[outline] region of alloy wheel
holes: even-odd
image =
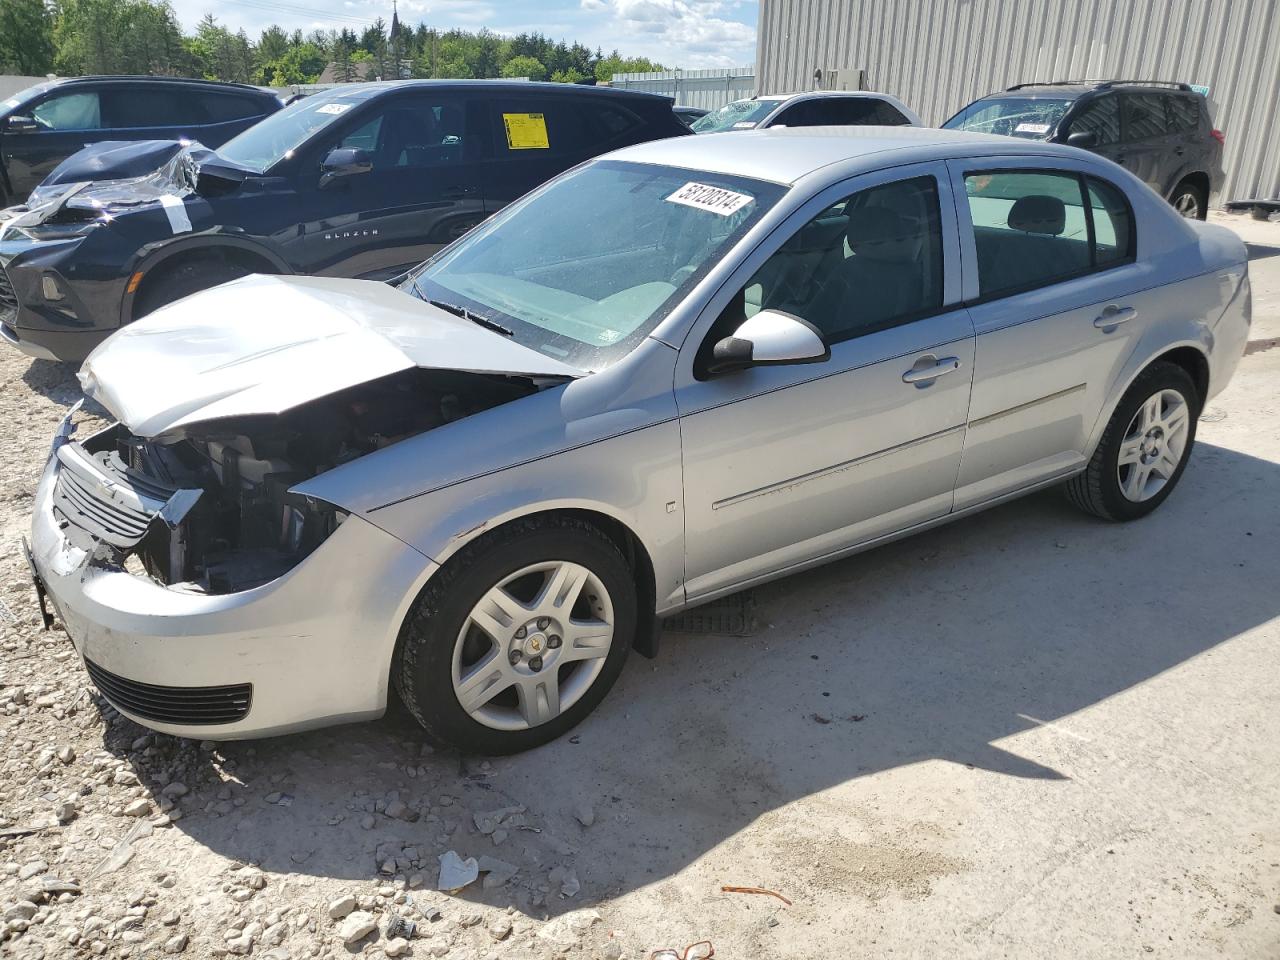
[[[567,561],[546,561],[519,569],[489,589],[472,608],[456,640],[452,660],[452,687],[460,705],[472,719],[490,728],[509,731],[533,728],[553,720],[583,697],[600,674],[613,644],[615,621],[612,601],[601,579],[585,566]]]
[[[1170,389],[1163,389],[1148,398],[1138,409],[1125,432],[1117,460],[1117,475],[1121,492],[1127,500],[1137,503],[1143,502],[1157,495],[1164,486],[1172,480],[1186,453],[1190,422],[1190,407],[1181,393]]]
[[[1174,200],[1174,206],[1178,213],[1185,218],[1192,219],[1200,219],[1200,206],[1198,196],[1193,192],[1189,190],[1178,195]]]

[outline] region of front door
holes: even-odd
[[[72,90],[48,95],[25,110],[24,115],[35,121],[35,129],[26,131],[9,128],[4,131],[0,141],[14,202],[25,201],[28,195],[58,164],[90,143],[111,138],[104,136],[102,110],[99,94],[95,91],[78,91]]]
[[[413,93],[379,100],[309,154],[298,172],[299,203],[306,216],[301,235],[301,251],[290,256],[301,272],[332,276],[385,278],[427,258],[485,218],[481,171],[486,155],[479,128],[479,104],[456,93]],[[366,151],[372,168],[323,183],[320,165],[331,150],[342,147]]]
[[[959,261],[951,190],[940,165],[920,165],[865,176],[823,193],[775,233],[773,253],[757,251],[742,269],[685,342],[678,367],[676,398],[680,412],[686,504],[686,593],[692,601],[949,513],[963,443],[973,366],[974,337],[966,310],[959,303]],[[705,365],[714,342],[733,333],[742,319],[764,309],[786,312],[813,324],[830,347],[830,358],[815,364],[760,367],[714,377]]]
[[[1133,214],[1121,190],[1083,169],[1045,168],[1044,159],[985,158],[976,162],[951,161],[955,191],[961,198],[961,239],[966,261],[965,290],[978,339],[968,434],[957,484],[955,506],[959,510],[1071,473],[1084,462],[1089,438],[1110,390],[1146,323],[1136,291],[1149,284],[1136,264]]]

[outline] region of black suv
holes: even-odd
[[[92,142],[187,138],[214,148],[283,107],[277,95],[248,85],[170,78],[136,77],[83,77],[50,81],[25,89],[0,104],[0,207],[21,200],[63,160]]]
[[[385,280],[421,261],[517,197],[572,166],[617,147],[690,133],[673,113],[669,97],[576,85],[481,81],[399,81],[345,86],[301,99],[213,151],[198,145],[150,143],[83,151],[32,193],[31,204],[0,213],[0,335],[26,353],[47,359],[78,360],[120,325],[191,293],[249,273],[295,273]],[[152,173],[126,180],[106,159],[136,172],[139,156],[150,159]],[[103,179],[83,185],[87,169]],[[601,224],[601,229],[628,229],[625,224]]]
[[[1184,217],[1205,219],[1211,197],[1220,187],[1223,179],[1222,158],[1225,139],[1222,132],[1213,128],[1206,99],[1188,84],[1115,80],[1091,80],[1020,84],[972,102],[944,123],[944,128],[992,133],[1072,145],[1093,151],[1122,165],[1174,205]]]

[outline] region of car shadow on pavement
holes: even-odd
[[[69,406],[82,398],[83,394],[76,376],[80,364],[72,363],[64,363],[34,358],[22,374],[22,381],[34,392],[64,406]]]
[[[615,690],[572,736],[518,757],[486,759],[423,751],[416,727],[397,710],[382,721],[254,742],[204,746],[159,737],[149,751],[129,746],[142,729],[118,720],[107,741],[156,792],[169,776],[187,784],[176,829],[201,848],[275,872],[360,881],[397,874],[432,891],[442,853],[496,857],[519,870],[506,884],[472,884],[457,896],[543,916],[561,913],[671,878],[720,844],[756,867],[786,854],[728,842],[777,809],[847,782],[926,761],[942,761],[1044,782],[1046,790],[1071,776],[998,742],[1119,695],[1280,614],[1273,572],[1280,566],[1280,514],[1269,499],[1280,486],[1280,465],[1201,442],[1180,488],[1156,514],[1134,524],[1109,524],[1082,516],[1053,490],[762,588],[759,632],[747,637],[667,635],[656,663],[634,656]],[[840,808],[836,820],[859,817],[859,810]]]

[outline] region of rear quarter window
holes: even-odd
[[[1198,129],[1200,122],[1200,116],[1199,103],[1190,96],[1168,96],[1167,103],[1170,127],[1174,132],[1190,132]]]

